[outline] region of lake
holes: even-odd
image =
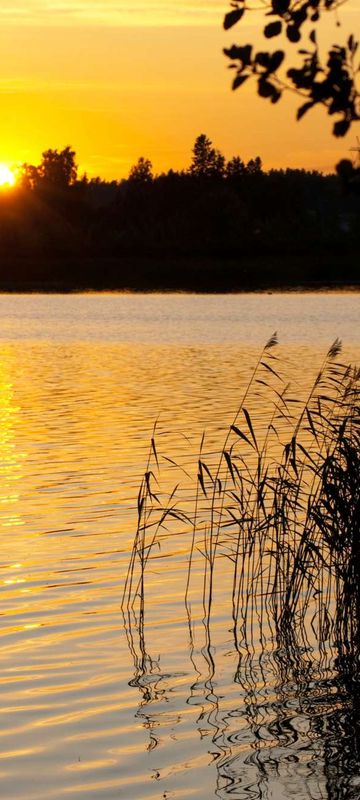
[[[199,606],[202,576],[194,564],[192,617],[190,624],[183,602],[191,533],[184,520],[174,520],[176,536],[170,530],[147,566],[145,627],[140,634],[136,612],[122,615],[121,602],[137,520],[137,496],[147,463],[153,427],[157,419],[156,456],[161,466],[161,480],[154,465],[154,479],[168,486],[180,482],[177,491],[185,504],[191,501],[203,431],[207,458],[215,460],[264,343],[278,331],[280,364],[297,397],[307,391],[331,343],[338,337],[343,340],[345,362],[360,362],[360,297],[357,293],[293,294],[189,295],[101,294],[0,296],[0,412],[1,526],[0,773],[1,797],[17,800],[119,800],[148,800],[238,798],[250,800],[330,800],[359,797],[358,722],[338,681],[335,659],[308,652],[304,669],[285,677],[274,661],[271,643],[241,660],[232,642],[231,621],[225,601],[229,568],[226,560],[213,618],[210,643]],[[249,404],[261,423],[269,413],[256,391]]]

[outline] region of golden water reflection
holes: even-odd
[[[9,379],[6,360],[2,359],[0,363],[0,476],[1,480],[0,507],[0,526],[5,527],[21,526],[23,522],[17,510],[19,496],[16,490],[17,482],[22,478],[22,461],[26,458],[26,454],[16,447],[14,440],[14,431],[21,408],[14,403],[14,389],[13,384]]]
[[[162,559],[152,565],[148,581],[153,600],[149,629],[149,654],[141,664],[136,636],[129,649],[119,605],[136,519],[136,494],[146,460],[153,423],[160,412],[159,456],[172,481],[173,458],[193,477],[196,473],[196,455],[203,430],[208,430],[207,445],[210,452],[222,438],[237,406],[238,398],[257,357],[257,347],[244,345],[212,346],[33,341],[3,345],[0,362],[1,564],[0,649],[0,748],[2,797],[17,800],[45,800],[83,797],[87,800],[194,797],[283,798],[295,793],[303,800],[332,800],[326,789],[325,758],[315,722],[299,706],[296,688],[284,697],[276,683],[265,685],[259,674],[252,690],[236,682],[237,664],[225,615],[215,620],[214,665],[209,660],[201,630],[192,648],[184,608],[184,559],[182,546],[164,571]],[[300,382],[303,387],[323,356],[323,348],[293,345],[283,349],[283,360],[302,365]],[[332,682],[331,672],[309,680],[308,705],[325,700],[324,681]],[[281,721],[276,723],[273,708],[281,706]],[[331,713],[339,716],[342,707],[339,698]],[[280,751],[283,742],[292,740],[291,748]],[[349,349],[349,357],[355,359],[359,351]],[[309,786],[300,795],[301,779]]]

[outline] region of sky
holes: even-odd
[[[43,150],[71,145],[76,152],[80,171],[108,179],[125,177],[140,155],[151,159],[155,172],[188,167],[195,137],[205,132],[228,159],[239,154],[245,161],[260,154],[266,168],[303,167],[330,172],[339,158],[349,157],[349,147],[356,145],[356,127],[344,139],[336,140],[331,134],[331,120],[322,109],[315,109],[296,124],[295,113],[299,101],[290,94],[275,106],[257,97],[255,85],[250,81],[238,91],[231,92],[231,71],[221,49],[235,43],[262,42],[258,15],[249,13],[237,27],[226,33],[222,28],[223,15],[229,8],[228,0],[131,0],[0,0],[0,49],[2,56],[0,75],[0,162],[8,164],[39,163]],[[340,12],[341,27],[336,27],[334,15],[326,14],[321,28],[322,46],[345,40],[350,32],[359,29],[360,0],[349,0]]]

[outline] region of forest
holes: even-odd
[[[246,163],[238,155],[228,161],[205,134],[200,134],[195,141],[188,170],[154,174],[150,160],[143,157],[132,167],[127,179],[110,181],[78,175],[75,151],[68,146],[61,150],[51,149],[44,151],[40,165],[23,164],[16,187],[0,194],[0,289],[8,291],[104,289],[226,291],[258,288],[357,283],[359,279],[360,209],[360,171],[347,160],[340,162],[335,175],[301,169],[264,170],[260,156],[256,156]]]

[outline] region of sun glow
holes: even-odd
[[[9,188],[14,186],[16,179],[14,173],[6,164],[0,163],[0,189],[4,189]]]

